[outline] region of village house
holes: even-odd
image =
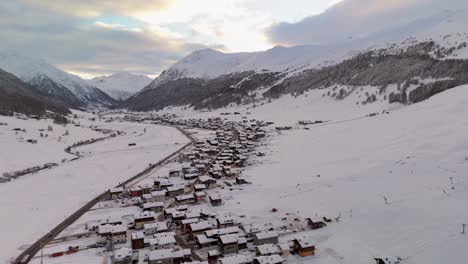
[[[195,236],[204,233],[202,232],[209,230],[213,228],[213,224],[211,222],[207,221],[203,221],[201,222],[193,223],[189,225],[189,230],[191,234],[191,237],[193,238],[197,237]]]
[[[228,235],[223,235],[219,237],[218,242],[218,244],[220,248],[223,255],[235,254],[238,250],[238,246],[239,236],[236,234],[226,234]]]
[[[220,195],[210,195],[209,198],[210,202],[212,206],[220,206],[222,204],[222,200]]]
[[[182,195],[184,192],[185,186],[172,186],[167,188],[167,196],[172,197],[179,196],[177,195]]]
[[[216,184],[216,180],[208,176],[201,176],[197,178],[199,179],[198,180],[199,184],[201,184],[205,185],[206,188],[210,188]]]
[[[169,171],[169,176],[172,177],[176,177],[180,176],[181,170],[177,169],[173,169]]]
[[[146,211],[146,212],[134,214],[134,219],[135,229],[139,230],[143,229],[144,225],[145,224],[155,222],[155,216],[153,212],[150,212]]]
[[[311,218],[306,218],[309,227],[314,230],[322,228],[326,226],[326,223],[322,221],[315,221]]]
[[[115,249],[113,256],[113,263],[116,264],[128,264],[132,263],[132,259],[133,253],[131,249],[124,247],[121,248],[116,250]]]
[[[183,262],[186,262],[191,261],[191,253],[190,249],[179,250],[169,249],[161,249],[163,250],[158,250],[150,251],[148,258],[149,264],[179,264]]]
[[[198,192],[194,192],[196,193],[194,194],[196,202],[200,202],[204,201],[206,197],[206,193],[202,191],[196,191]]]
[[[157,233],[166,232],[169,230],[169,229],[166,222],[154,222],[152,223],[144,224],[143,231],[145,235],[153,235]]]
[[[195,202],[195,198],[193,193],[191,194],[189,194],[179,195],[175,197],[175,202],[176,200],[177,204],[190,204]]]
[[[151,196],[150,200],[146,201],[149,202],[163,202],[165,199],[166,195],[166,191],[165,190],[162,190],[158,191],[154,191],[150,194]]]
[[[221,254],[218,249],[214,249],[207,252],[208,262],[210,264],[216,264],[218,263],[218,259],[221,255]]]
[[[144,240],[145,236],[143,232],[139,231],[131,234],[131,241],[132,249],[140,249],[144,248]]]
[[[281,254],[282,252],[278,245],[274,244],[266,244],[258,246],[257,245],[256,252],[257,256],[266,256],[278,254]]]
[[[231,227],[235,225],[236,225],[236,221],[234,217],[230,215],[221,215],[217,217],[216,216],[216,221],[218,228],[224,228]]]
[[[161,212],[164,210],[164,203],[162,202],[147,202],[142,205],[144,211]]]
[[[194,189],[197,193],[197,191],[202,191],[206,189],[208,187],[204,184],[196,184],[194,185]]]
[[[173,236],[161,236],[150,239],[149,243],[150,245],[150,249],[153,250],[169,249],[174,248],[175,244],[176,244],[175,237]]]
[[[198,223],[199,221],[199,219],[197,218],[190,218],[188,219],[183,219],[181,222],[181,229],[183,233],[188,233],[189,231],[189,225],[193,223]]]
[[[315,247],[316,243],[310,238],[297,238],[293,240],[294,245],[293,246],[293,250],[294,252],[302,257],[311,256],[315,255]]]
[[[262,231],[264,232],[255,233],[253,236],[254,242],[256,246],[267,244],[278,244],[278,240],[279,236],[277,232],[275,231]]]
[[[100,238],[100,243],[105,243],[109,242],[115,244],[121,243],[125,243],[127,238],[127,227],[123,225],[100,225],[98,229],[98,234]]]
[[[124,192],[124,191],[123,187],[119,187],[111,189],[110,188],[109,194],[110,192],[111,199],[117,199],[122,197]]]
[[[151,193],[152,189],[153,191],[153,186],[149,184],[142,184],[144,185],[140,185],[140,186],[142,193],[143,194],[147,194]]]
[[[129,189],[130,193],[131,196],[134,197],[139,197],[143,194],[142,190],[140,186],[134,186]]]

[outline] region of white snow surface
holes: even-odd
[[[0,68],[14,75],[23,81],[28,83],[34,80],[34,79],[48,77],[57,84],[64,87],[74,94],[79,99],[84,102],[89,102],[89,97],[92,96],[95,91],[96,87],[92,86],[85,80],[75,75],[63,71],[48,63],[42,59],[29,57],[22,55],[19,53],[13,53],[0,53]]]
[[[152,81],[150,78],[144,75],[138,75],[125,72],[121,72],[106,76],[102,76],[96,77],[88,81],[90,84],[97,87],[108,94],[113,98],[117,100],[125,100],[134,94],[142,89]]]
[[[8,263],[11,258],[18,255],[23,245],[31,243],[46,233],[77,209],[102,192],[135,175],[147,167],[151,163],[155,163],[178,149],[189,140],[175,129],[171,127],[125,122],[114,122],[108,123],[97,121],[91,124],[115,130],[126,131],[126,135],[78,148],[84,154],[84,158],[74,161],[65,163],[55,168],[19,178],[10,182],[0,184],[0,209],[2,213],[0,229],[1,236],[0,241],[0,263]],[[9,143],[2,144],[2,151],[5,146],[11,155],[20,160],[25,154],[33,160],[41,153],[32,147],[28,149],[11,147]],[[63,149],[59,147],[51,147],[49,151],[58,153],[50,154],[51,157],[64,155]],[[37,121],[29,121],[31,126],[25,128],[29,131],[33,131]],[[10,134],[0,134],[0,139],[5,137],[14,139]],[[13,167],[28,165],[26,161],[24,164],[7,165]],[[129,147],[127,143],[136,143],[136,147]],[[83,133],[83,131],[70,131],[70,133]],[[94,132],[82,135],[94,136]],[[36,152],[28,155],[27,151]]]

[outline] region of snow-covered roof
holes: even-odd
[[[262,232],[257,233],[254,235],[257,239],[261,240],[264,239],[275,238],[273,237],[278,237],[278,233],[275,231],[264,231]]]
[[[275,255],[266,256],[262,256],[255,258],[260,264],[276,264],[283,263],[284,261],[284,259],[279,255],[275,254]]]
[[[277,246],[279,245],[271,244],[267,244],[258,246],[257,245],[257,249],[260,255],[268,255],[280,253],[280,248]]]
[[[219,237],[220,240],[222,244],[227,244],[238,243],[239,237],[237,234],[227,234]]]
[[[297,241],[302,248],[306,248],[311,247],[316,245],[316,243],[312,238],[308,237],[302,237],[300,238],[296,238],[295,241]]]
[[[121,260],[132,256],[132,249],[125,247],[123,247],[114,251],[114,259],[117,260]]]
[[[228,257],[221,259],[220,258],[220,263],[223,264],[244,264],[252,262],[252,258],[250,256],[240,255],[235,255],[233,256]]]

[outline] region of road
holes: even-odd
[[[34,243],[25,250],[12,262],[13,264],[28,263],[30,259],[36,255],[40,250],[42,245],[46,245],[50,242],[64,230],[77,220],[84,214],[93,207],[100,201],[104,199],[109,198],[109,193],[110,192],[106,191],[93,199],[87,203],[59,224],[49,232]],[[175,152],[161,160],[157,163],[151,165],[141,172],[125,181],[117,186],[115,187],[123,187],[130,183],[147,174],[157,167],[165,164],[165,163],[173,158],[186,148],[194,143],[195,139],[187,132],[181,128],[174,126],[170,126],[176,128],[180,132],[186,136],[190,141],[190,142],[186,144]]]

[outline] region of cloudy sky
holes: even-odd
[[[342,39],[350,34],[361,35],[400,23],[447,8],[447,2],[461,6],[466,5],[465,0],[274,0],[59,0],[17,0],[13,1],[0,1],[0,52],[18,52],[31,56],[43,58],[62,69],[79,75],[86,78],[123,71],[155,76],[182,57],[195,50],[208,47],[227,52],[254,51],[267,49],[277,45],[324,44]]]

